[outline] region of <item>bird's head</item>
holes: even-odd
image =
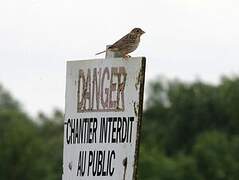
[[[141,28],[135,28],[129,33],[135,34],[140,36],[145,33]]]

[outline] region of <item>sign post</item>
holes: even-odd
[[[112,58],[91,60],[75,61],[67,61],[66,89],[65,115],[64,126],[64,141],[63,164],[63,171],[62,180],[135,180],[136,178],[138,156],[143,104],[143,98],[145,70],[146,59],[142,57],[126,58]]]

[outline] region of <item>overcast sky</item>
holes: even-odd
[[[135,27],[140,27],[147,33],[142,36],[140,47],[131,55],[136,56],[147,56],[146,83],[158,75],[163,75],[169,78],[176,78],[188,81],[199,79],[209,82],[217,83],[221,75],[234,75],[239,73],[239,0],[233,0],[121,0],[117,1],[109,0],[87,0],[83,1],[77,0],[0,0],[0,81],[22,104],[24,110],[34,115],[39,111],[50,113],[54,107],[64,109],[65,76],[66,60],[92,59],[97,57],[93,54],[104,49],[106,44],[110,44],[117,40]],[[96,58],[104,58],[103,54]]]

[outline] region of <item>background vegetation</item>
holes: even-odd
[[[139,180],[238,180],[239,174],[239,78],[226,78],[224,77],[219,85],[212,85],[203,83],[198,81],[190,84],[178,81],[166,81],[156,80],[150,84],[143,121],[139,169]],[[50,118],[41,112],[36,119],[30,118],[20,107],[19,103],[0,85],[0,180],[61,180],[62,168],[63,130],[63,113],[57,110],[54,113]]]

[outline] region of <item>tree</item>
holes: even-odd
[[[0,179],[19,180],[19,179],[30,180],[34,179],[35,180],[57,180],[61,178],[62,170],[62,151],[63,129],[62,125],[63,119],[63,115],[59,111],[55,111],[54,116],[49,118],[41,124],[37,123],[28,117],[20,108],[18,103],[7,91],[0,87],[0,157],[1,161],[0,166]]]
[[[148,168],[153,178],[166,179],[162,172],[166,173],[170,179],[209,179],[213,180],[224,179],[237,179],[238,175],[238,156],[235,152],[239,149],[236,143],[238,143],[239,122],[239,116],[238,112],[239,104],[239,78],[233,78],[229,79],[224,77],[219,85],[212,85],[203,83],[199,81],[191,83],[185,83],[177,80],[169,81],[159,79],[151,83],[143,120],[142,139],[143,149],[141,152],[141,165],[144,169]],[[141,175],[145,180],[150,179],[150,175],[146,172],[142,170]],[[165,159],[172,163],[166,163],[161,166]],[[158,167],[158,174],[155,169],[149,167]],[[167,169],[174,169],[171,173]],[[157,153],[162,158],[157,158]],[[150,156],[154,153],[154,157]],[[154,151],[149,150],[154,149]]]

